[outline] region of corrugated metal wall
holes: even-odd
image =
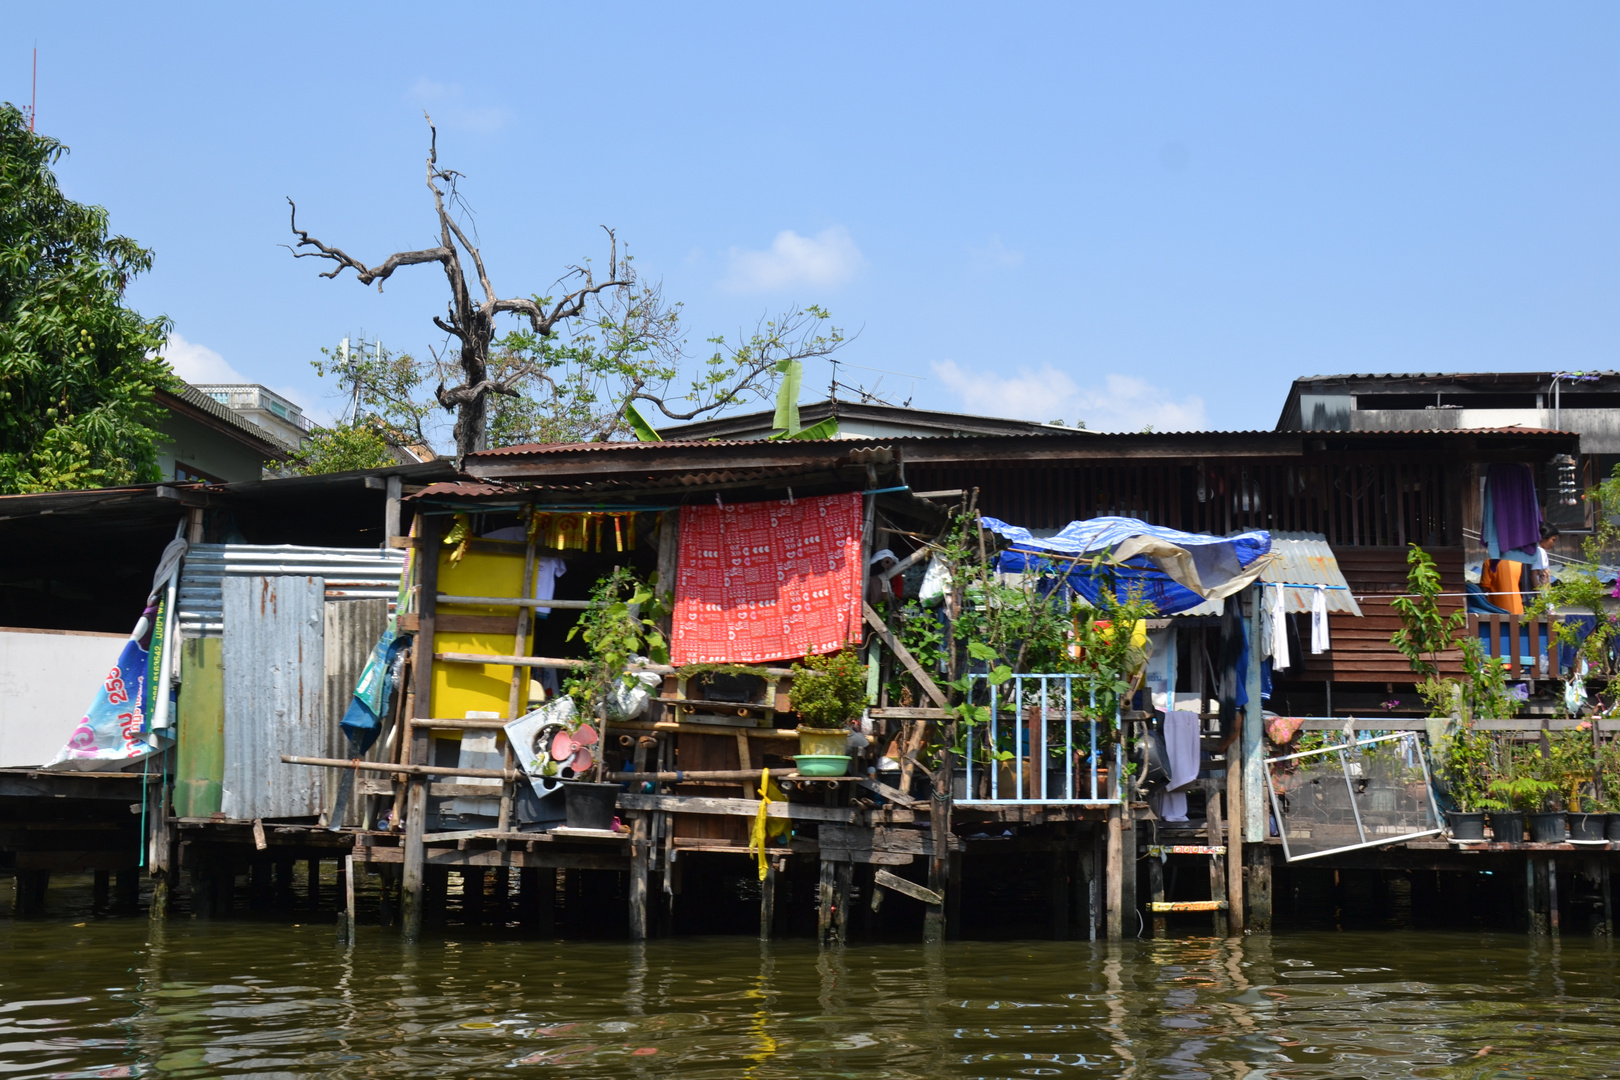
[[[191,546],[184,563],[178,596],[178,615],[181,632],[186,637],[219,635],[222,631],[221,584],[225,579],[251,575],[306,575],[324,578],[327,598],[335,600],[381,598],[391,602],[395,598],[405,562],[404,551],[372,549],[304,547],[289,545],[200,544]]]
[[[351,754],[347,740],[341,732],[340,725],[362,671],[373,649],[387,628],[389,602],[380,598],[329,602],[325,604],[323,708],[326,738],[323,756],[346,760]],[[343,824],[357,826],[361,824],[363,799],[351,796]],[[333,802],[342,770],[327,769],[325,796],[328,812]],[[364,756],[368,760],[377,760],[383,743],[381,739]]]
[[[320,770],[280,763],[280,754],[324,756],[328,748],[329,728],[324,707],[324,644],[326,583],[320,576],[224,576],[221,614],[231,629],[224,637],[225,725],[226,754],[221,810],[232,819],[311,817],[320,812],[324,781]]]

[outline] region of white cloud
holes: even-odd
[[[205,346],[191,342],[178,333],[171,333],[162,351],[163,356],[181,379],[191,383],[243,383],[251,381],[240,374],[217,352]]]
[[[1082,386],[1066,373],[1045,364],[1037,371],[1022,367],[1014,376],[965,369],[952,360],[932,364],[934,375],[961,399],[966,410],[979,414],[1042,421],[1063,420],[1071,426],[1081,420],[1091,430],[1134,432],[1151,425],[1157,431],[1203,430],[1207,424],[1203,399],[1192,395],[1173,401],[1164,391],[1139,377],[1107,373],[1098,384]]]
[[[983,248],[968,248],[969,253],[976,265],[982,268],[1013,268],[1023,265],[1025,257],[1024,252],[1006,247],[999,234],[994,234]]]
[[[729,273],[722,286],[732,292],[760,292],[777,291],[804,285],[835,288],[850,280],[866,262],[846,228],[834,225],[809,239],[789,229],[778,233],[767,251],[753,251],[731,248],[729,255]]]
[[[438,82],[424,77],[417,80],[411,90],[411,96],[429,112],[439,127],[467,129],[482,134],[491,134],[503,128],[513,116],[512,111],[503,106],[470,103],[466,91],[460,84]]]

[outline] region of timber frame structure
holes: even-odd
[[[900,777],[804,778],[790,768],[798,734],[778,717],[792,709],[787,670],[772,668],[770,696],[732,705],[728,723],[671,668],[652,716],[612,727],[611,768],[626,788],[617,798],[622,833],[524,829],[516,804],[525,779],[506,748],[491,766],[462,766],[446,750],[458,737],[487,736],[527,709],[530,674],[576,667],[559,627],[614,556],[583,560],[550,605],[563,616],[538,627],[531,596],[535,543],[473,539],[468,548],[513,557],[525,568],[520,595],[469,597],[440,591],[438,557],[418,558],[413,602],[401,625],[416,634],[410,674],[371,761],[286,756],[263,769],[353,768],[358,823],[177,818],[160,788],[148,847],[153,869],[191,871],[193,912],[225,914],[239,876],[262,896],[290,893],[294,861],[309,861],[309,894],[322,895],[321,861],[342,865],[332,884],[352,934],[356,883],[368,879],[383,917],[414,939],[458,894],[464,923],[505,923],[513,913],[523,925],[555,933],[560,897],[572,932],[610,932],[599,911],[625,911],[632,940],[695,926],[687,910],[714,894],[713,878],[748,879],[760,855],[747,844],[762,768],[788,791],[764,812],[793,826],[790,839],[767,847],[758,895],[759,933],[812,932],[824,942],[917,926],[929,938],[955,937],[975,926],[961,911],[973,867],[1019,865],[1025,891],[1039,894],[1051,937],[1121,938],[1195,916],[1224,933],[1269,929],[1277,845],[1266,826],[1258,670],[1251,672],[1250,707],[1235,741],[1206,740],[1210,766],[1199,786],[1206,817],[1183,827],[1160,822],[1111,768],[1102,799],[960,801],[950,773],[930,775],[914,755],[930,726],[950,723],[944,700],[880,704],[872,714],[905,762]],[[1434,552],[1449,583],[1460,579],[1469,516],[1477,513],[1478,469],[1495,461],[1540,464],[1579,445],[1568,433],[1504,429],[1436,432],[1274,432],[790,441],[725,441],[511,447],[467,455],[460,474],[390,498],[388,544],[437,555],[452,514],[504,525],[520,507],[623,515],[640,541],[635,560],[671,579],[678,506],[866,492],[869,546],[909,550],[960,506],[1039,530],[1106,513],[1216,535],[1257,528],[1325,536],[1365,614],[1332,617],[1336,650],[1278,681],[1273,693],[1291,715],[1352,716],[1412,681],[1404,660],[1388,647],[1389,600],[1403,591],[1406,544]],[[1544,927],[1549,893],[1556,927],[1558,873],[1596,855],[1568,846],[1462,853],[1428,840],[1322,862],[1324,866],[1438,869],[1523,859]],[[494,716],[434,716],[434,672],[461,664],[511,670],[508,709]],[[438,828],[432,811],[456,799],[498,804],[495,828]],[[505,636],[507,648],[445,646],[459,635]],[[1179,866],[1209,885],[1167,891],[1166,872]],[[874,618],[869,633],[894,664],[907,662]],[[50,786],[50,774],[29,772],[27,784]],[[1414,723],[1395,714],[1377,730]]]

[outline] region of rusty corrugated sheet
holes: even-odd
[[[280,763],[280,755],[324,756],[328,749],[324,696],[325,581],[319,576],[227,576],[223,582],[225,715],[225,764],[221,812],[233,819],[312,817],[319,814],[324,783],[320,770]]]
[[[1259,576],[1261,581],[1293,585],[1323,585],[1329,613],[1361,617],[1362,612],[1325,537],[1318,533],[1273,531],[1272,535],[1272,560]],[[1291,614],[1309,613],[1315,589],[1291,588],[1285,591],[1286,613]],[[1206,616],[1222,614],[1222,601],[1207,601],[1179,614],[1183,616]]]
[[[323,710],[326,741],[322,756],[339,759],[351,758],[352,752],[339,726],[370,654],[387,629],[389,601],[379,598],[356,600],[330,600],[325,604],[324,625],[324,673]],[[341,770],[327,769],[324,810],[330,812]],[[351,796],[343,824],[360,826],[364,800]],[[380,741],[365,756],[367,760],[378,760]]]
[[[221,582],[230,578],[251,575],[310,575],[324,579],[329,599],[395,598],[405,561],[405,552],[393,549],[316,547],[288,545],[198,544],[188,549],[178,593],[178,620],[183,637],[219,635],[222,623]]]

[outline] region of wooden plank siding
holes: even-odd
[[[1408,661],[1391,645],[1391,636],[1401,625],[1391,601],[1406,592],[1406,548],[1343,547],[1335,550],[1336,559],[1364,615],[1329,615],[1331,651],[1319,656],[1310,656],[1308,627],[1303,630],[1304,662],[1279,677],[1287,680],[1409,684],[1415,680]],[[1444,593],[1458,594],[1464,590],[1462,547],[1427,548],[1440,570]],[[1441,674],[1449,676],[1461,675],[1460,653],[1453,649],[1442,655]],[[1464,607],[1460,595],[1441,598],[1441,610],[1448,614]]]
[[[1071,521],[1107,515],[1128,516],[1171,528],[1222,535],[1253,529],[1318,532],[1334,547],[1403,547],[1409,542],[1444,548],[1462,544],[1461,498],[1463,469],[1441,460],[1324,462],[1299,460],[1206,458],[1172,463],[1157,461],[1055,462],[1038,470],[1018,462],[963,465],[915,465],[908,469],[909,484],[916,490],[979,488],[981,513],[1033,529],[1055,529]]]

